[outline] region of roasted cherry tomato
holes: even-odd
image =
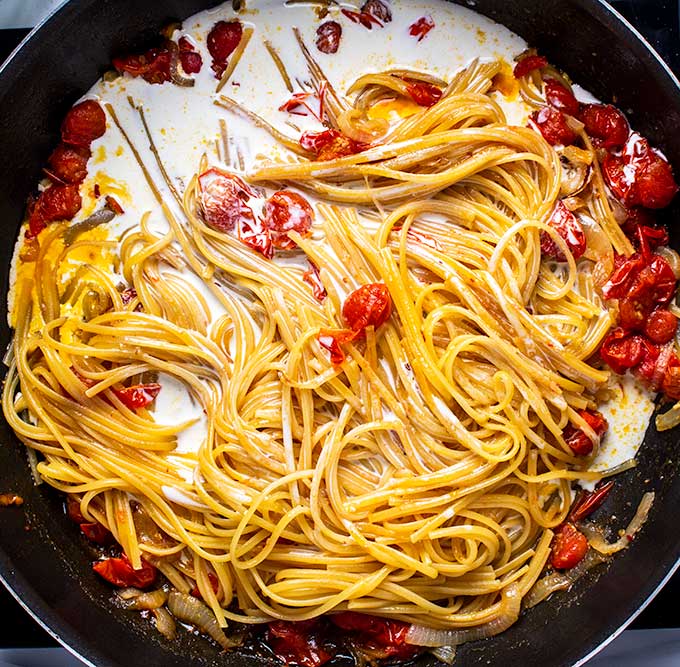
[[[427,15],[428,16],[422,16],[409,26],[409,35],[416,37],[418,42],[422,41],[429,32],[435,27],[435,23],[431,16]]]
[[[663,344],[673,339],[675,335],[677,327],[677,317],[668,311],[662,308],[658,308],[651,313],[644,326],[644,333],[653,342],[659,344]]]
[[[326,54],[333,54],[337,52],[342,34],[342,26],[336,21],[329,20],[318,26],[316,33],[316,45],[319,51]]]
[[[540,132],[547,142],[553,145],[561,144],[568,145],[575,143],[577,136],[568,124],[564,114],[555,108],[549,107],[544,107],[539,110],[531,113],[530,123],[534,125]]]
[[[573,116],[577,115],[579,108],[579,104],[572,92],[556,80],[552,79],[547,79],[544,84],[545,95],[547,103],[556,109]]]
[[[99,103],[93,100],[85,100],[71,108],[62,122],[61,129],[62,141],[67,144],[88,148],[94,140],[102,136],[106,130],[106,116]]]
[[[594,104],[582,104],[578,114],[579,119],[583,122],[586,133],[592,138],[595,145],[608,149],[619,148],[625,144],[630,132],[629,126],[624,114],[612,105]]]
[[[330,619],[335,625],[348,632],[352,633],[352,642],[359,645],[363,651],[367,652],[374,658],[380,659],[389,658],[403,660],[407,660],[420,651],[419,647],[407,643],[406,638],[410,627],[408,623],[348,611],[331,615]]]
[[[264,226],[269,229],[274,247],[281,249],[294,249],[298,245],[288,237],[288,232],[295,231],[304,236],[308,236],[311,232],[311,227],[314,215],[312,207],[301,194],[287,190],[274,193],[267,201],[265,205],[265,215]]]
[[[588,543],[586,538],[572,523],[565,523],[556,530],[552,548],[552,552],[550,562],[553,568],[558,569],[570,569],[576,566],[584,558],[588,548]]]
[[[112,544],[114,540],[112,533],[101,524],[97,522],[90,523],[81,523],[80,528],[84,535],[92,542],[102,546],[106,546]]]
[[[392,14],[390,9],[386,3],[381,0],[367,0],[361,8],[362,13],[371,15],[384,24],[392,21]]]
[[[316,161],[325,161],[337,159],[358,153],[366,149],[367,145],[356,141],[346,136],[339,131],[333,129],[330,129],[319,132],[305,132],[301,135],[300,142],[301,147],[306,150],[315,154]]]
[[[556,203],[555,207],[547,224],[555,229],[558,233],[565,241],[575,259],[581,258],[586,249],[586,239],[585,234],[581,225],[572,212],[571,212],[561,200]],[[565,257],[553,239],[548,233],[541,232],[541,250],[543,254],[549,257],[553,257],[559,261],[566,261]]]
[[[563,434],[565,441],[576,456],[587,456],[593,451],[593,442],[587,434],[581,429],[569,424]],[[602,436],[606,431],[608,427],[608,423],[602,414],[596,411],[579,410],[578,413],[581,418],[585,420],[597,436]]]
[[[348,296],[343,305],[342,312],[343,318],[349,329],[362,335],[367,326],[372,326],[377,329],[389,319],[392,309],[392,300],[387,286],[381,283],[372,283],[363,285]]]
[[[267,634],[267,642],[277,656],[283,660],[286,665],[294,664],[303,667],[319,667],[329,660],[332,656],[321,644],[320,635],[320,623],[316,620],[294,622],[280,621],[269,622]]]
[[[60,143],[48,158],[49,174],[65,184],[74,184],[82,182],[87,177],[87,164],[91,154],[90,149],[85,147],[75,146]]]
[[[180,63],[185,73],[190,74],[194,74],[200,72],[202,65],[202,57],[195,49],[193,45],[186,36],[182,36],[178,41]]]
[[[208,35],[207,40],[207,47],[213,61],[211,67],[215,73],[216,78],[221,78],[226,68],[228,58],[238,46],[242,38],[243,32],[243,27],[240,21],[234,20],[229,22],[219,21],[213,26]]]
[[[523,77],[535,70],[543,68],[547,66],[548,62],[546,58],[542,56],[534,55],[530,55],[523,56],[516,64],[513,71],[514,76],[518,79]]]
[[[94,564],[92,569],[96,572],[110,583],[118,587],[134,587],[144,589],[149,587],[155,582],[157,574],[156,568],[142,559],[142,567],[136,571],[132,566],[126,555],[116,558],[107,558]]]
[[[115,58],[112,61],[113,66],[121,73],[125,72],[134,77],[140,77],[149,83],[154,84],[163,84],[171,79],[170,69],[171,65],[171,55],[168,49],[154,47],[139,55],[131,55]]]
[[[406,83],[407,92],[414,102],[421,106],[428,107],[433,106],[442,97],[442,90],[436,85],[425,82],[419,82],[407,79],[403,79]]]
[[[610,481],[605,483],[601,483],[592,491],[582,491],[573,503],[568,516],[568,521],[574,523],[588,517],[602,505],[606,499],[614,485],[614,481]]]
[[[254,216],[252,210],[246,203],[254,194],[250,187],[243,182],[239,177],[216,168],[211,168],[199,176],[199,184],[200,202],[204,218],[207,224],[221,231],[232,231],[243,218],[247,221],[254,221]]]
[[[648,264],[642,268],[634,280],[628,292],[628,296],[646,304],[657,305],[655,304],[666,305],[676,292],[676,280],[674,272],[666,260],[659,255],[652,255]]]
[[[161,385],[157,383],[150,383],[135,385],[121,389],[114,389],[113,392],[124,405],[131,410],[135,410],[147,407],[155,400],[161,389]]]
[[[309,261],[310,267],[303,275],[303,281],[310,285],[312,289],[314,297],[319,301],[323,301],[327,297],[327,292],[320,278],[318,267],[313,262]]]
[[[48,223],[59,220],[71,220],[80,209],[82,202],[77,185],[72,184],[62,185],[55,184],[43,191],[38,198],[29,217],[29,228],[26,233],[26,238],[33,238],[45,228]]]
[[[265,258],[270,259],[274,256],[274,247],[271,234],[261,219],[249,219],[242,217],[237,226],[237,235],[240,241],[249,247],[263,255]]]
[[[643,359],[646,349],[643,338],[639,335],[635,334],[631,334],[622,328],[617,328],[610,332],[604,340],[600,348],[599,354],[602,359],[616,374],[623,374],[628,369],[633,368],[639,364]]]
[[[653,209],[662,208],[669,204],[678,190],[670,165],[664,157],[650,147],[648,141],[636,133],[631,133],[620,155],[608,154],[603,161],[603,175],[610,189],[627,207],[640,206]]]

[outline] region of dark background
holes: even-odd
[[[642,33],[680,77],[680,21],[678,0],[609,0],[611,4],[629,19],[632,24]],[[0,584],[0,607],[2,619],[0,626],[0,648],[39,647],[57,646],[56,642],[29,617]],[[680,596],[680,573],[677,573],[659,594],[631,625],[633,629],[680,627],[680,614],[677,609]],[[4,60],[26,34],[28,30],[0,30],[0,63]],[[613,64],[604,62],[601,66],[608,67]]]

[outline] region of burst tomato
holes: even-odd
[[[442,97],[442,90],[436,85],[425,82],[418,82],[407,79],[405,79],[407,91],[412,100],[421,106],[428,107],[433,106]]]
[[[29,220],[29,228],[26,234],[26,238],[33,238],[45,228],[48,223],[60,220],[71,220],[80,209],[82,202],[77,185],[71,184],[63,185],[55,184],[43,191],[39,196],[31,212]]]
[[[556,80],[552,79],[547,79],[544,84],[545,95],[547,103],[556,109],[573,116],[577,115],[579,108],[579,104],[572,92]]]
[[[142,559],[142,567],[136,571],[132,566],[126,555],[116,558],[107,558],[94,564],[92,569],[102,577],[115,586],[120,587],[134,587],[144,589],[149,587],[155,582],[157,574],[156,568]]]
[[[610,332],[604,340],[600,348],[600,356],[605,363],[617,374],[623,374],[626,370],[637,366],[643,359],[646,349],[643,338],[639,335],[630,334],[622,328],[617,328]]]
[[[194,47],[187,37],[183,36],[178,40],[179,53],[179,57],[182,68],[187,74],[194,74],[200,72],[202,65],[202,58],[200,54],[196,52]]]
[[[82,182],[87,177],[87,164],[91,154],[89,148],[77,146],[71,146],[60,142],[48,159],[49,173],[65,184],[74,184]]]
[[[545,57],[536,55],[528,55],[521,58],[514,67],[513,74],[518,79],[523,77],[535,70],[543,68],[547,66],[548,62]]]
[[[170,52],[165,48],[152,48],[141,54],[114,58],[112,62],[114,67],[121,73],[125,72],[134,77],[140,77],[149,83],[154,84],[163,84],[171,79],[170,71],[171,59]]]
[[[629,126],[624,114],[612,105],[594,104],[582,104],[578,116],[583,123],[586,133],[592,138],[595,145],[608,149],[618,148],[624,145],[629,135]]]
[[[243,25],[237,20],[227,22],[223,21],[219,21],[213,26],[208,35],[207,40],[207,47],[213,61],[211,67],[215,74],[216,78],[220,79],[226,68],[228,58],[238,46],[241,40],[243,33]]]
[[[593,442],[587,434],[582,430],[570,424],[564,431],[563,436],[567,444],[576,456],[587,456],[593,451]],[[608,423],[602,414],[596,411],[579,410],[578,413],[581,418],[584,419],[597,436],[602,436],[606,431],[608,427]]]
[[[404,660],[412,657],[419,651],[418,647],[407,643],[406,638],[410,627],[408,623],[348,611],[331,615],[329,620],[342,629],[353,634],[353,642],[379,659],[389,658]]]
[[[313,217],[313,209],[307,200],[301,195],[295,192],[286,190],[274,193],[267,201],[265,205],[265,213],[264,226],[269,229],[274,247],[281,249],[294,249],[298,245],[287,236],[290,231],[295,231],[304,236],[308,236],[311,232]]]
[[[551,107],[544,107],[539,110],[532,113],[530,121],[539,131],[548,143],[552,145],[562,144],[563,145],[569,145],[574,143],[577,137],[575,133],[568,124],[564,114],[558,110]]]
[[[124,405],[131,410],[135,410],[147,407],[155,400],[161,389],[161,385],[157,383],[150,383],[135,385],[121,389],[114,389],[113,392]]]
[[[342,27],[338,22],[330,20],[321,24],[317,29],[316,33],[317,37],[316,41],[316,45],[319,51],[326,54],[333,54],[337,52],[342,34]]]
[[[662,308],[658,308],[651,313],[644,326],[644,334],[653,342],[659,344],[663,344],[673,339],[675,335],[677,327],[677,317],[668,311]]]
[[[295,622],[279,621],[269,622],[267,634],[267,642],[277,656],[283,660],[286,665],[294,664],[304,667],[319,667],[329,660],[332,656],[322,645],[320,638],[320,628],[317,620]]]
[[[557,203],[548,221],[548,225],[554,228],[565,241],[575,259],[581,258],[586,249],[586,239],[585,234],[581,225],[572,212],[571,212],[560,199]],[[559,261],[565,261],[566,258],[550,235],[542,231],[541,238],[541,251],[545,256],[553,257]]]
[[[70,109],[61,125],[61,136],[64,143],[89,149],[91,142],[102,136],[106,130],[106,116],[99,103],[93,100],[84,100]]]
[[[355,154],[365,150],[367,146],[346,136],[339,131],[333,129],[330,129],[319,132],[305,132],[301,135],[300,144],[302,148],[314,154],[317,161],[328,161]]]
[[[246,203],[254,194],[250,187],[237,176],[216,168],[211,168],[199,176],[199,185],[200,203],[204,218],[207,224],[221,231],[232,231],[242,219],[253,222],[254,218],[252,210]]]
[[[342,311],[343,318],[349,329],[362,335],[367,326],[372,326],[376,329],[386,322],[390,317],[392,309],[392,302],[388,288],[382,282],[363,285],[348,296],[344,303]]]
[[[558,569],[570,569],[576,566],[584,557],[588,548],[588,543],[586,538],[572,523],[565,523],[556,530],[552,548],[552,552],[550,562],[553,568]]]

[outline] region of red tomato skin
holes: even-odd
[[[331,622],[345,631],[353,633],[353,641],[369,651],[378,651],[381,659],[388,658],[405,660],[412,657],[419,652],[419,648],[405,642],[410,627],[408,623],[368,615],[355,612],[346,611],[330,616]]]
[[[587,456],[593,451],[593,443],[587,434],[581,429],[569,424],[564,431],[563,436],[567,444],[576,456]],[[608,423],[601,413],[595,411],[579,410],[578,413],[599,437],[607,431]]]
[[[422,16],[409,26],[409,35],[416,37],[418,42],[422,41],[429,32],[435,27],[435,23],[431,16]]]
[[[343,305],[342,314],[346,325],[353,331],[361,335],[367,326],[373,326],[376,330],[389,319],[392,309],[392,300],[387,286],[381,283],[372,283],[363,285],[348,296]]]
[[[89,148],[68,145],[61,142],[52,153],[48,159],[49,172],[50,176],[54,175],[57,179],[66,184],[76,184],[81,182],[87,177],[87,164],[91,154]]]
[[[111,544],[113,541],[113,534],[101,524],[97,522],[92,523],[81,523],[80,528],[82,532],[90,541],[99,545],[104,546]]]
[[[357,338],[358,332],[349,329],[327,330],[322,329],[318,334],[317,339],[321,347],[330,353],[330,360],[333,365],[340,365],[345,361],[346,357],[344,352],[340,346],[341,344],[350,342]]]
[[[135,410],[147,407],[155,400],[161,389],[161,385],[156,383],[143,384],[135,385],[121,389],[113,389],[114,393],[125,406],[131,410]]]
[[[518,79],[523,77],[537,69],[541,69],[547,66],[548,62],[545,57],[536,55],[527,55],[519,60],[515,66],[513,71],[514,77]]]
[[[581,225],[573,213],[572,213],[560,199],[557,203],[547,224],[554,228],[565,241],[575,259],[579,259],[584,253],[586,249],[586,239],[585,234]],[[542,232],[541,237],[541,251],[545,256],[553,257],[559,261],[566,261],[566,258],[549,234]]]
[[[347,9],[341,9],[341,12],[354,23],[357,23],[362,25],[370,31],[375,24],[379,27],[383,27],[382,22],[373,15],[368,13],[354,11]]]
[[[631,335],[622,328],[617,328],[610,332],[604,340],[600,348],[600,356],[605,363],[617,374],[623,374],[628,369],[635,367],[641,362],[646,351],[642,337],[638,335]]]
[[[532,113],[529,124],[533,123],[548,143],[552,145],[571,145],[576,141],[577,135],[569,126],[564,115],[558,110],[551,107],[544,107],[539,110]]]
[[[133,77],[140,77],[149,83],[161,85],[171,80],[170,70],[171,58],[170,52],[165,48],[152,48],[142,54],[136,55],[130,55],[113,59],[112,64],[121,73],[127,73]]]
[[[126,555],[116,558],[109,558],[96,562],[93,566],[94,571],[110,583],[118,587],[134,587],[144,589],[148,588],[155,582],[157,574],[157,569],[142,559],[142,567],[138,570],[133,569],[131,564]]]
[[[588,543],[586,538],[572,523],[565,523],[556,530],[552,548],[552,552],[550,561],[553,568],[558,569],[570,569],[576,566],[584,557],[588,549]]]
[[[285,190],[274,193],[267,201],[265,205],[265,215],[264,226],[269,229],[274,247],[287,250],[296,248],[297,244],[288,237],[288,232],[295,231],[304,236],[310,236],[314,214],[312,207],[303,196],[295,192]]]
[[[187,37],[183,36],[178,40],[179,52],[179,57],[182,68],[187,74],[194,74],[199,73],[202,67],[202,58],[200,54],[196,52],[194,46]]]
[[[326,54],[335,54],[338,50],[342,34],[342,26],[336,21],[329,20],[323,23],[317,28],[316,35],[316,46],[319,51]]]
[[[317,636],[319,632],[319,622],[314,620],[296,622],[278,621],[273,621],[268,624],[267,642],[277,656],[283,660],[286,665],[294,664],[303,667],[320,667],[332,657],[330,653],[324,649]]]
[[[547,103],[552,107],[575,117],[579,110],[579,104],[572,92],[557,81],[553,79],[547,79],[544,84],[545,95]]]
[[[406,80],[405,79],[407,91],[412,100],[421,106],[426,107],[432,106],[438,102],[442,95],[442,90],[436,85],[424,82],[418,82]]]
[[[314,296],[318,301],[323,302],[327,295],[327,292],[320,278],[318,267],[314,263],[310,261],[310,269],[303,273],[303,281],[310,285]]]
[[[92,142],[103,135],[106,130],[106,116],[100,104],[93,100],[84,100],[70,109],[61,125],[61,136],[64,143],[85,148],[89,148]]]
[[[668,342],[674,338],[677,327],[677,317],[668,311],[662,308],[658,308],[651,313],[644,326],[644,334],[653,342],[659,344],[663,344]]]
[[[578,117],[584,124],[584,128],[586,132],[597,146],[607,149],[619,148],[625,144],[630,132],[629,126],[624,114],[612,105],[594,104],[582,104],[578,113]]]
[[[300,144],[302,148],[314,154],[317,161],[325,161],[337,159],[358,153],[366,149],[367,145],[356,141],[347,137],[337,130],[333,129],[330,129],[319,132],[303,132],[300,138]]]
[[[240,43],[243,33],[243,27],[240,21],[234,20],[229,22],[219,21],[213,26],[208,35],[207,40],[207,48],[213,60],[211,67],[215,74],[215,77],[219,79],[225,71],[228,59]]]
[[[245,202],[254,194],[250,188],[239,177],[216,168],[211,168],[199,176],[199,185],[200,203],[204,218],[207,224],[220,231],[232,231],[243,217],[250,222],[254,220],[253,212]]]

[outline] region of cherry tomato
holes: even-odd
[[[178,41],[180,63],[185,73],[190,74],[194,74],[200,72],[202,65],[202,58],[200,54],[196,52],[194,47],[187,37],[182,36]]]
[[[600,356],[605,363],[617,374],[623,374],[628,369],[635,367],[642,361],[646,351],[643,338],[639,335],[631,335],[622,328],[617,328],[610,332],[604,340],[600,348]]]
[[[211,168],[199,176],[200,203],[206,223],[221,231],[231,231],[243,219],[253,222],[254,218],[252,210],[246,203],[254,193],[239,177],[215,168]]]
[[[147,384],[141,384],[135,385],[121,389],[114,389],[113,392],[124,405],[131,410],[135,410],[149,406],[155,400],[161,389],[161,385],[157,383],[151,383]]]
[[[114,541],[112,533],[101,524],[97,522],[93,522],[91,523],[81,523],[80,528],[84,535],[92,542],[102,546],[110,545]]]
[[[267,642],[277,656],[283,660],[286,665],[294,664],[304,667],[319,667],[329,660],[333,656],[321,645],[320,632],[320,623],[316,620],[294,622],[282,621],[273,621],[268,624]]]
[[[243,30],[242,24],[237,19],[229,22],[219,21],[213,26],[208,35],[207,40],[207,47],[213,61],[211,67],[215,73],[216,78],[220,79],[226,68],[228,58],[232,54],[239,44],[242,38]]]
[[[406,83],[407,92],[414,102],[421,106],[428,107],[433,106],[442,97],[442,90],[436,85],[425,82],[416,82],[408,79],[404,79]]]
[[[75,146],[59,143],[48,159],[49,171],[50,176],[54,176],[63,183],[68,184],[74,184],[82,182],[87,177],[87,164],[91,154],[90,149],[85,147]]]
[[[567,444],[576,456],[587,456],[593,451],[593,442],[587,434],[581,429],[569,424],[564,431],[563,436]],[[578,413],[598,436],[604,435],[608,427],[608,423],[602,414],[596,411],[579,410]]]
[[[523,77],[535,70],[545,68],[549,63],[545,57],[536,55],[528,55],[521,58],[514,67],[513,74],[518,79]]]
[[[625,145],[621,155],[608,154],[603,161],[603,174],[607,184],[617,198],[621,200],[627,207],[640,206],[653,209],[662,208],[668,205],[678,190],[671,167],[665,158],[651,148],[646,140],[636,133],[632,133]]]
[[[380,659],[388,658],[404,660],[414,656],[420,649],[416,646],[406,643],[406,637],[411,626],[407,623],[354,612],[348,611],[330,615],[330,621],[345,631],[353,633],[352,641],[371,653],[372,657]]]
[[[140,77],[151,84],[163,84],[171,79],[170,71],[171,59],[170,52],[165,48],[153,48],[140,55],[131,55],[112,59],[113,66],[121,73],[125,72],[134,77]]]
[[[371,15],[384,24],[392,21],[392,14],[390,9],[386,3],[381,0],[367,0],[361,8],[362,13]]]
[[[211,587],[214,593],[217,594],[219,590],[219,581],[217,577],[213,572],[209,572],[208,577]],[[198,584],[189,592],[192,596],[197,598],[202,599],[202,596],[199,589]]]
[[[358,332],[349,329],[329,330],[324,329],[318,334],[317,339],[321,347],[330,353],[330,360],[333,365],[341,365],[345,360],[346,356],[340,345],[354,340],[358,336]]]
[[[652,255],[648,264],[641,269],[631,285],[628,296],[636,299],[640,302],[649,305],[658,304],[663,305],[669,302],[676,290],[676,280],[674,272],[666,260],[659,255]]]
[[[672,353],[671,357],[665,370],[664,377],[662,381],[661,389],[666,396],[674,400],[680,400],[680,361],[675,353]]]
[[[555,207],[547,224],[555,229],[558,233],[565,241],[575,259],[581,258],[586,249],[586,239],[585,234],[581,225],[572,212],[571,212],[561,200],[556,203]],[[544,232],[541,235],[541,250],[544,255],[553,257],[559,261],[567,261],[564,255],[550,235]]]
[[[427,15],[428,16],[422,16],[409,26],[409,35],[419,38],[416,40],[419,42],[435,27],[435,23],[431,16]]]
[[[582,104],[578,116],[583,123],[586,133],[592,138],[595,145],[608,149],[618,148],[624,145],[630,133],[628,122],[622,112],[612,105],[594,104]]]
[[[344,136],[339,130],[329,129],[319,132],[305,132],[301,135],[300,142],[301,147],[306,150],[315,154],[316,161],[325,161],[337,159],[358,153],[366,149],[367,145]]]
[[[101,106],[94,100],[84,100],[70,109],[61,125],[61,136],[64,143],[89,149],[91,142],[102,136],[106,130],[106,116]]]
[[[341,12],[354,23],[357,23],[362,25],[369,30],[371,30],[374,24],[382,28],[382,23],[374,15],[362,12],[358,12],[347,9],[341,9]]]
[[[579,108],[579,104],[572,92],[557,81],[553,79],[547,79],[544,84],[545,95],[547,103],[556,109],[573,116],[577,115]]]
[[[530,124],[533,124],[540,132],[547,142],[553,145],[561,144],[566,145],[573,144],[576,140],[577,136],[574,131],[570,128],[564,115],[558,110],[551,107],[544,107],[539,110],[532,113],[530,119]]]
[[[619,324],[624,330],[631,331],[642,330],[653,306],[649,303],[645,303],[639,300],[629,297],[625,297],[619,300]]]
[[[655,376],[659,373],[657,366],[661,351],[661,346],[652,342],[643,337],[643,351],[641,361],[634,370],[634,374],[638,377],[650,383],[656,382]]]
[[[667,310],[659,308],[651,313],[644,326],[644,333],[653,342],[659,344],[663,344],[673,339],[675,335],[677,327],[677,317]]]
[[[237,225],[237,235],[240,241],[262,255],[269,260],[274,256],[274,247],[271,234],[269,230],[260,219],[249,219],[242,216]]]
[[[297,247],[296,243],[288,237],[288,232],[295,231],[304,236],[309,236],[314,215],[312,207],[303,196],[295,192],[286,190],[274,193],[267,201],[265,205],[265,215],[264,226],[269,229],[274,247],[281,249],[293,249]]]
[[[82,201],[76,184],[59,185],[55,184],[43,191],[39,196],[31,212],[29,220],[29,228],[26,233],[26,238],[33,238],[45,228],[48,223],[59,220],[71,220],[80,209]]]
[[[599,484],[593,491],[582,491],[573,503],[567,520],[574,523],[588,517],[602,505],[606,499],[614,485],[614,480],[608,482]]]
[[[326,54],[333,54],[337,52],[342,34],[342,26],[336,21],[329,20],[321,24],[317,29],[316,33],[317,37],[316,41],[316,45],[319,51]]]
[[[107,558],[94,564],[92,569],[102,577],[115,586],[122,587],[134,587],[144,589],[150,587],[156,580],[157,572],[156,568],[142,559],[142,567],[136,571],[132,566],[126,555],[118,558]]]
[[[556,569],[570,569],[576,566],[584,558],[588,548],[588,543],[586,538],[572,523],[565,523],[556,530],[552,547],[551,562],[552,567]]]
[[[310,269],[303,273],[303,281],[311,286],[314,296],[317,300],[322,302],[327,297],[327,292],[320,278],[318,267],[314,263],[310,261]]]
[[[348,296],[343,305],[342,312],[344,321],[351,330],[362,336],[366,327],[371,326],[377,329],[389,319],[392,309],[392,302],[388,288],[383,283],[372,283],[363,285]]]

